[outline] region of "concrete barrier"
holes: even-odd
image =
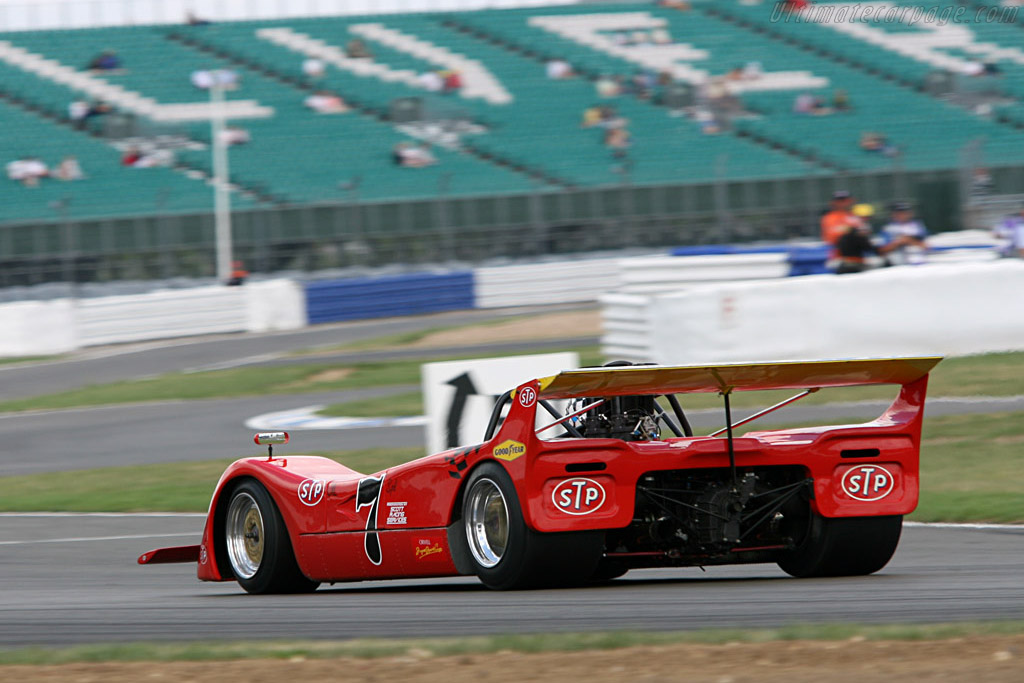
[[[673,364],[910,355],[959,355],[1024,349],[1024,311],[1015,294],[1024,288],[1024,261],[1007,261],[890,268],[847,276],[821,275],[775,280],[694,286],[683,292],[656,294],[627,301],[606,297],[602,302],[607,329],[602,343],[606,354],[633,360]],[[621,309],[625,305],[644,311],[630,324]]]
[[[23,301],[0,304],[0,357],[19,357],[52,355],[70,352],[79,347],[75,326],[73,322],[73,301],[69,299],[56,299],[47,301]]]

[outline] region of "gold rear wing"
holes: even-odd
[[[735,391],[750,391],[780,389],[817,389],[827,387],[886,384],[905,385],[925,377],[943,357],[911,357],[907,358],[795,361],[687,366],[625,366],[570,370],[540,380],[540,399],[560,399],[587,396],[606,396],[713,392],[729,394]]]

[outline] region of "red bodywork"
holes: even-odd
[[[311,579],[325,582],[391,578],[433,577],[459,574],[448,541],[447,527],[458,519],[461,487],[472,469],[485,460],[497,462],[507,470],[514,482],[527,526],[541,532],[626,528],[633,518],[637,482],[644,472],[728,467],[728,438],[699,436],[632,442],[615,439],[540,438],[535,429],[539,399],[638,393],[749,390],[893,383],[902,385],[897,398],[878,419],[864,424],[748,432],[733,439],[736,467],[792,465],[803,467],[813,482],[812,509],[825,517],[904,515],[914,511],[918,500],[920,441],[928,371],[939,359],[899,359],[890,361],[833,361],[843,365],[842,382],[827,374],[805,371],[822,363],[788,364],[781,376],[742,376],[733,383],[727,372],[717,372],[715,381],[690,384],[656,372],[647,380],[639,367],[614,369],[619,372],[633,369],[628,382],[594,383],[597,372],[575,371],[524,383],[512,395],[509,413],[493,437],[484,443],[429,456],[371,475],[381,480],[378,501],[357,506],[359,481],[371,478],[326,458],[294,455],[236,460],[218,481],[200,546],[174,550],[178,557],[192,559],[198,551],[198,577],[207,581],[233,580],[223,552],[222,516],[232,485],[248,476],[263,483],[283,515],[301,571]],[[370,534],[376,534],[381,548],[379,564],[365,548]],[[885,374],[880,365],[912,361],[909,369]],[[780,364],[717,366],[713,369],[779,368]],[[162,551],[153,551],[141,557],[139,563],[157,562]],[[876,363],[859,373],[855,363]]]

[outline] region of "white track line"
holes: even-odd
[[[163,538],[189,536],[197,538],[201,535],[199,532],[184,532],[182,533],[152,534],[141,534],[109,536],[81,537],[73,537],[50,539],[16,540],[17,541],[0,541],[0,546],[12,545],[87,542],[127,540],[136,540],[154,538]]]

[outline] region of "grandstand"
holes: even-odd
[[[212,204],[208,95],[189,82],[194,71],[226,69],[239,74],[240,87],[227,93],[230,122],[247,130],[252,140],[229,149],[236,247],[254,270],[470,260],[601,248],[815,235],[815,213],[832,190],[841,186],[879,204],[899,196],[917,200],[933,229],[959,228],[957,209],[966,148],[993,171],[997,191],[1015,189],[1024,173],[1024,58],[1021,20],[963,22],[948,28],[888,21],[835,23],[779,19],[770,3],[753,3],[696,1],[688,12],[654,3],[578,4],[536,8],[220,22],[206,25],[116,27],[0,33],[0,120],[4,125],[8,161],[36,155],[52,166],[68,154],[78,158],[88,178],[70,183],[46,178],[35,188],[4,179],[0,193],[6,210],[0,222],[0,285],[62,278],[99,279],[125,276],[115,263],[132,254],[148,265],[133,272],[152,277],[212,272]],[[992,99],[969,105],[934,89],[935,73],[989,60],[1001,75],[983,80]],[[599,97],[595,80],[660,72],[684,88],[676,101],[656,87],[654,96]],[[607,104],[629,124],[629,152],[617,155],[603,144],[603,129],[580,126],[584,110]],[[120,165],[121,150],[140,141],[151,145],[174,144],[174,165],[134,169]],[[396,144],[428,139],[438,164],[412,169],[394,164]],[[840,88],[853,104],[851,110],[818,116],[793,111],[794,99],[804,93],[828,103]],[[79,99],[107,102],[116,111],[79,129],[68,119],[68,105]],[[324,88],[352,106],[348,114],[315,114],[302,104],[309,93]],[[706,84],[756,62],[760,77],[726,81],[728,107],[707,98]],[[425,91],[422,73],[445,69],[459,71],[463,87],[451,94]],[[115,49],[125,68],[100,74],[84,70],[90,59],[103,49]],[[860,149],[860,135],[869,131],[884,134],[897,153],[887,155]],[[566,59],[579,75],[565,80],[547,78],[544,65],[551,59]],[[356,37],[370,49],[373,59],[350,58],[344,48]],[[324,77],[312,80],[302,69],[311,57],[325,63]],[[722,131],[709,135],[701,113],[712,112]],[[396,102],[412,107],[396,121]],[[671,37],[655,44],[651,30]]]

